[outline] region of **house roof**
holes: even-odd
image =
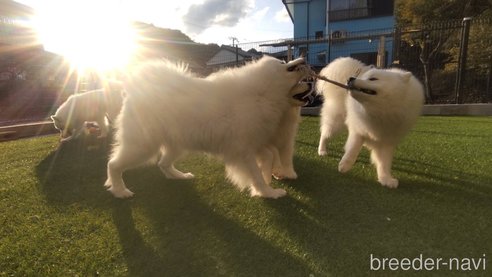
[[[293,23],[294,23],[294,5],[297,3],[302,3],[311,2],[311,0],[282,0],[282,2],[287,10],[288,13]]]
[[[251,51],[245,51],[242,49],[238,47],[237,50],[238,55],[239,55],[243,57],[255,57],[259,55],[250,50]],[[231,52],[235,54],[236,52],[236,47],[232,46],[225,45],[221,45],[221,49]]]
[[[246,51],[238,47],[237,48],[232,46],[225,45],[221,45],[217,52],[205,63],[209,66],[226,65],[230,64],[234,64],[238,61],[243,61],[261,57],[261,53],[260,53],[253,49]]]

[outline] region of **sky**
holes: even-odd
[[[116,11],[131,19],[153,24],[160,27],[180,30],[195,41],[203,43],[232,44],[232,36],[242,43],[288,38],[293,37],[293,25],[281,0],[187,0],[171,1],[149,0],[54,0],[15,0],[39,10],[50,10],[52,14],[62,14],[65,9],[78,9],[83,13],[86,20],[91,20],[91,15],[96,8],[108,12]],[[80,6],[86,8],[76,8]],[[60,21],[65,20],[61,17]]]

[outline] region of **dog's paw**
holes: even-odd
[[[327,155],[327,150],[325,149],[318,149],[318,154],[319,156],[323,156]]]
[[[104,185],[104,187],[108,189],[109,190],[112,186],[112,184],[110,180],[108,179],[107,179]]]
[[[168,179],[181,180],[186,180],[193,179],[195,177],[194,174],[190,173],[191,172],[186,173],[178,172],[180,173],[166,174],[165,174]]]
[[[349,171],[352,167],[354,163],[354,162],[342,159],[339,164],[338,169],[339,172],[341,173],[345,173]]]
[[[194,176],[192,173],[188,172],[189,173],[184,173],[172,167],[170,168],[161,168],[161,170],[168,179],[185,179],[185,180],[194,178]]]
[[[383,178],[380,178],[379,181],[381,185],[390,188],[397,188],[399,184],[399,181],[396,179],[392,177],[387,177]]]
[[[114,197],[123,199],[132,197],[135,194],[132,192],[128,189],[127,188],[115,190],[114,186],[111,187],[107,190],[112,193]]]
[[[193,174],[189,172],[187,173],[183,173],[182,178],[183,179],[193,179],[195,177],[194,174]]]
[[[287,193],[284,189],[276,188],[278,189],[270,188],[267,190],[260,192],[255,189],[252,186],[251,191],[251,196],[254,197],[259,197],[276,199],[282,197],[286,195]]]
[[[294,170],[284,171],[281,170],[277,172],[275,170],[272,175],[277,180],[291,179],[292,180],[297,179],[298,175],[297,174]]]

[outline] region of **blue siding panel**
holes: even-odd
[[[295,54],[299,55],[302,50],[307,50],[307,57],[310,64],[321,66],[338,57],[364,53],[377,53],[379,42],[379,37],[373,39],[353,40],[333,43],[329,48],[327,43],[321,44],[299,45],[295,50]],[[302,1],[294,4],[292,10],[294,14],[294,39],[299,39],[314,38],[317,31],[322,31],[324,36],[326,36],[326,0],[312,0],[307,2]],[[346,32],[360,32],[368,34],[383,30],[387,32],[391,30],[395,24],[394,16],[384,16],[380,17],[373,17],[331,22],[329,24],[329,32],[340,30]],[[392,57],[393,37],[386,37],[385,43],[387,64],[391,63]]]

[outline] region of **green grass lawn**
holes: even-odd
[[[126,172],[125,177],[127,185],[137,195],[131,200],[115,200],[104,188],[107,155],[104,149],[88,152],[77,142],[57,150],[57,135],[0,143],[0,276],[88,276],[92,275],[171,276],[380,276],[397,275],[450,276],[455,275],[492,276],[492,117],[423,117],[412,132],[399,147],[394,162],[394,174],[400,181],[399,189],[393,190],[382,187],[376,182],[375,169],[370,165],[368,151],[363,151],[353,169],[345,175],[337,173],[338,162],[343,153],[344,135],[329,143],[329,156],[319,157],[317,152],[319,118],[306,116],[301,124],[296,146],[295,164],[299,180],[274,182],[273,186],[286,188],[289,196],[276,200],[252,198],[240,192],[224,179],[223,164],[203,155],[190,155],[178,164],[178,168],[193,172],[197,178],[190,181],[166,180],[155,166]],[[485,258],[487,268],[476,271],[452,271],[445,269],[430,271],[370,271],[370,254],[377,257],[414,258],[420,255],[433,258]]]

